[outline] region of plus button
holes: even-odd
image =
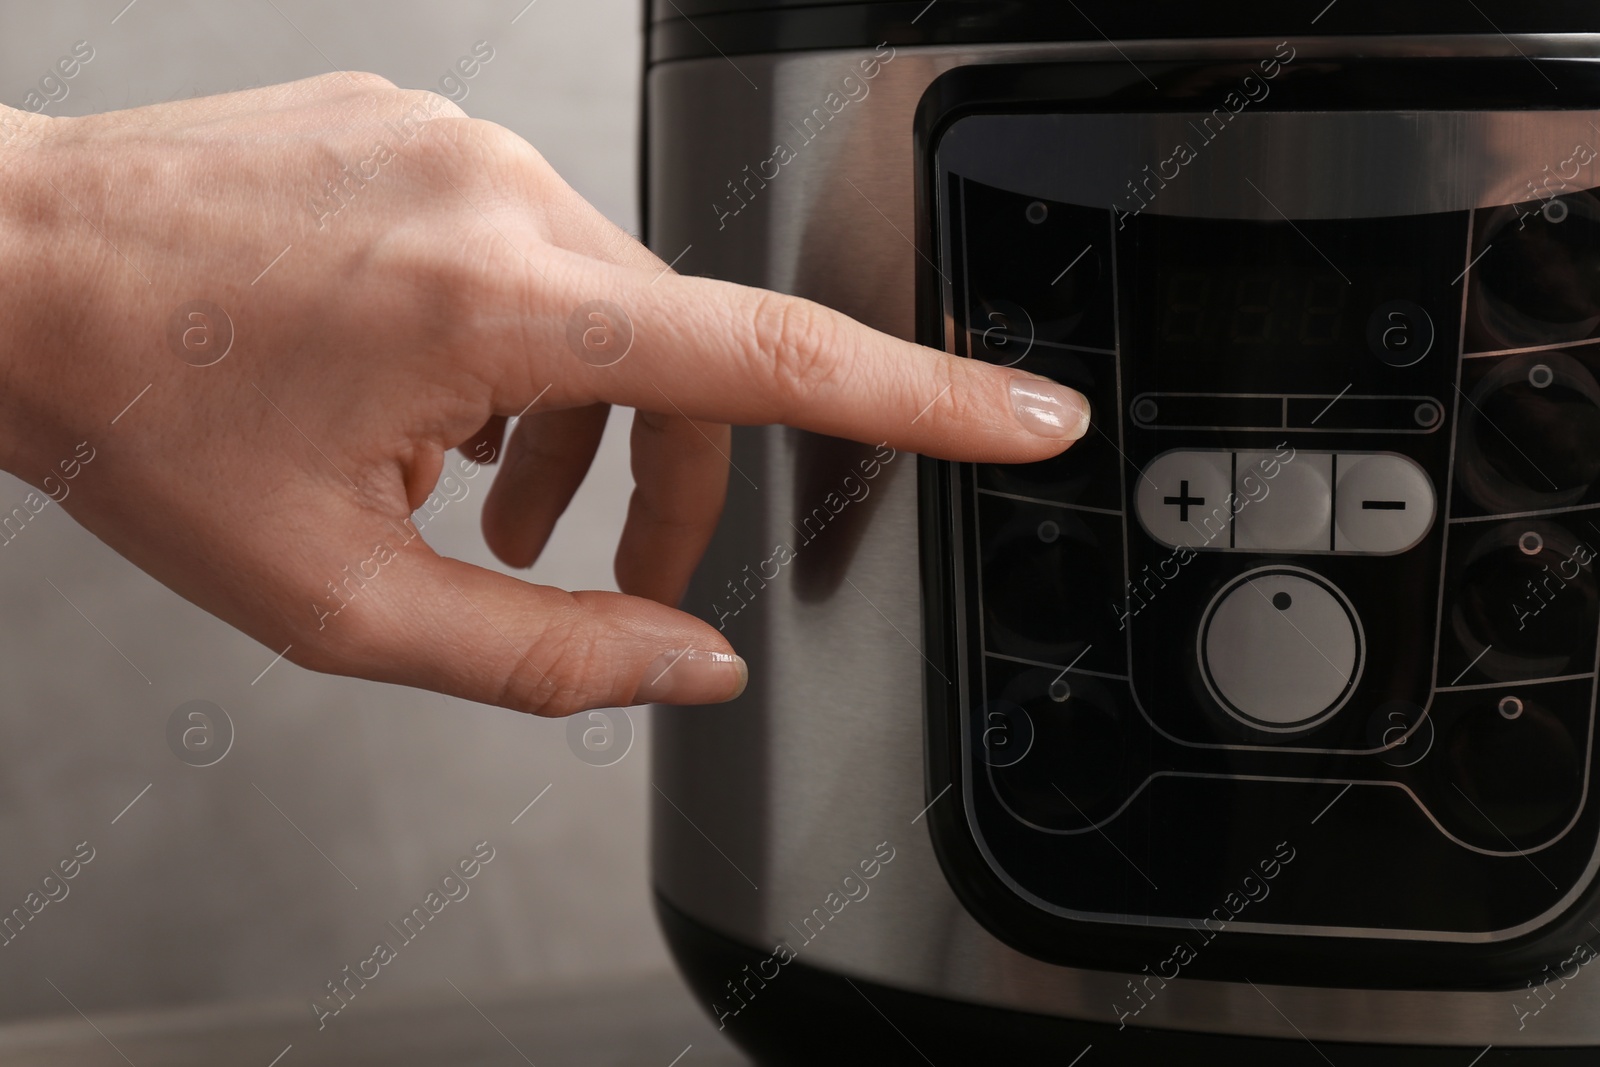
[[[1167,546],[1218,549],[1231,549],[1233,517],[1225,506],[1217,507],[1232,492],[1234,456],[1233,452],[1203,450],[1174,450],[1155,457],[1146,467],[1133,495],[1138,521],[1154,540]]]
[[[1185,479],[1180,481],[1180,494],[1176,496],[1168,496],[1163,499],[1165,504],[1180,507],[1179,518],[1181,522],[1188,522],[1188,511],[1191,506],[1203,506],[1206,498],[1189,496],[1189,481]]]

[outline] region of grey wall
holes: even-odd
[[[632,712],[641,734],[619,764],[592,768],[568,750],[566,726],[413,691],[307,674],[274,655],[166,591],[49,506],[0,557],[0,913],[21,905],[43,876],[85,840],[96,856],[0,953],[0,1016],[67,1011],[52,982],[84,1010],[314,994],[347,963],[354,964],[471,844],[486,838],[497,851],[464,900],[448,906],[378,979],[386,989],[586,977],[662,968],[666,959],[647,907],[645,712]],[[315,0],[155,0],[40,3],[0,0],[0,100],[17,107],[58,56],[86,38],[96,53],[50,114],[80,114],[299,78],[337,67],[375,71],[402,85],[429,87],[480,38],[497,50],[462,105],[529,138],[573,185],[621,225],[634,232],[639,16],[634,0],[538,0],[512,25],[527,0],[319,2]],[[588,482],[531,577],[567,587],[612,587],[610,556],[627,500],[625,424],[617,417]],[[189,767],[169,750],[165,728],[175,707],[194,698],[222,705],[237,728],[233,748],[214,767]],[[490,565],[476,528],[489,473],[425,527],[425,538],[441,551]],[[7,511],[27,493],[22,483],[0,475],[0,503]],[[550,791],[514,825],[511,820],[547,785]]]

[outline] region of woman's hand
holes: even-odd
[[[0,465],[52,495],[83,525],[175,591],[304,667],[421,687],[547,716],[644,701],[691,703],[730,699],[744,686],[745,666],[715,629],[674,608],[718,518],[726,486],[730,424],[776,423],[955,459],[1030,462],[1056,453],[1086,428],[1083,398],[1051,382],[900,342],[808,301],[677,274],[578,197],[525,141],[431,93],[399,90],[375,75],[339,74],[263,89],[69,120],[0,113]],[[611,404],[632,406],[634,491],[615,566],[621,592],[563,592],[437,556],[407,521],[435,487],[447,450],[498,451],[507,417],[520,415],[484,510],[484,534],[499,559],[530,566],[589,466]]]

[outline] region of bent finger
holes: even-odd
[[[482,512],[482,528],[485,541],[498,559],[512,567],[529,567],[538,559],[555,527],[587,473],[601,441],[610,409],[606,404],[534,413],[518,418],[507,445],[504,462],[491,487]]]
[[[616,557],[616,577],[621,591],[669,605],[677,605],[716,527],[725,500],[732,432],[726,424],[701,424],[679,416],[639,411],[635,416],[631,438],[632,464],[635,486]]]

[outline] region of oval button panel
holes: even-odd
[[[1423,541],[1438,515],[1437,493],[1427,473],[1413,459],[1394,453],[1285,451],[1271,452],[1176,450],[1157,456],[1142,472],[1135,492],[1135,510],[1146,533],[1162,544],[1199,550],[1303,553],[1397,554]]]

